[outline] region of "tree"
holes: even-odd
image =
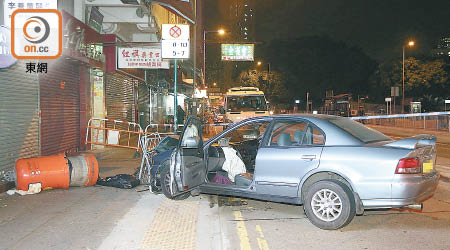
[[[450,85],[448,68],[446,69],[447,64],[444,61],[435,59],[418,59],[410,57],[410,58],[405,59],[405,97],[411,97],[417,101],[421,101],[423,107],[427,110],[438,109],[439,103],[443,103],[443,99],[450,97]],[[378,101],[387,96],[389,96],[390,87],[395,86],[402,87],[402,61],[394,60],[380,65],[371,78],[370,82],[371,88]]]
[[[284,87],[289,90],[290,95],[302,99],[306,97],[306,92],[310,92],[310,96],[314,106],[322,106],[324,97],[327,90],[332,90],[336,93],[368,94],[368,81],[369,77],[376,68],[377,62],[368,57],[360,48],[349,46],[342,42],[335,41],[325,36],[313,36],[311,37],[302,37],[290,40],[274,40],[266,47],[259,51],[271,64],[273,70],[281,73],[285,83]]]
[[[289,92],[286,87],[286,82],[281,73],[272,71],[271,70],[270,75],[268,71],[249,70],[245,71],[242,71],[239,77],[239,80],[242,84],[242,86],[252,86],[257,87],[264,92],[266,97],[270,103],[277,104],[286,104],[290,103],[293,98]]]

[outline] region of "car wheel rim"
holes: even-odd
[[[336,220],[340,215],[342,211],[342,201],[340,197],[336,193],[331,190],[327,189],[321,189],[314,194],[311,201],[311,206],[312,210],[316,217],[324,221],[329,222]]]

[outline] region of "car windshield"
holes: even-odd
[[[174,149],[178,144],[178,139],[168,136],[167,136],[161,140],[155,148],[155,150],[158,152],[156,153],[161,153],[166,151]]]
[[[227,99],[227,111],[231,112],[244,111],[266,111],[267,107],[265,99],[263,95],[259,95],[255,96],[228,96]]]
[[[355,121],[351,120],[347,118],[336,117],[334,118],[330,118],[328,119],[331,123],[344,130],[353,136],[365,143],[369,143],[373,142],[390,140],[392,139],[379,132],[371,129]]]

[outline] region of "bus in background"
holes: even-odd
[[[269,115],[268,107],[267,102],[265,98],[264,93],[255,87],[235,87],[229,89],[225,96],[225,103],[224,107],[225,111],[226,121],[235,123],[247,118],[251,117],[260,116],[265,116]]]

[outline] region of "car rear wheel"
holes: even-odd
[[[304,210],[311,223],[320,228],[326,230],[333,230],[341,228],[345,226],[352,221],[356,212],[356,208],[353,195],[350,189],[344,184],[338,181],[332,180],[328,180],[324,181],[319,181],[311,185],[307,191],[304,200]]]
[[[170,191],[170,166],[165,166],[161,171],[160,180],[161,188],[165,196],[170,199],[177,200],[183,200],[189,197],[190,193],[189,192],[176,195],[172,195]],[[172,189],[174,190],[178,190],[174,181],[172,184]]]

